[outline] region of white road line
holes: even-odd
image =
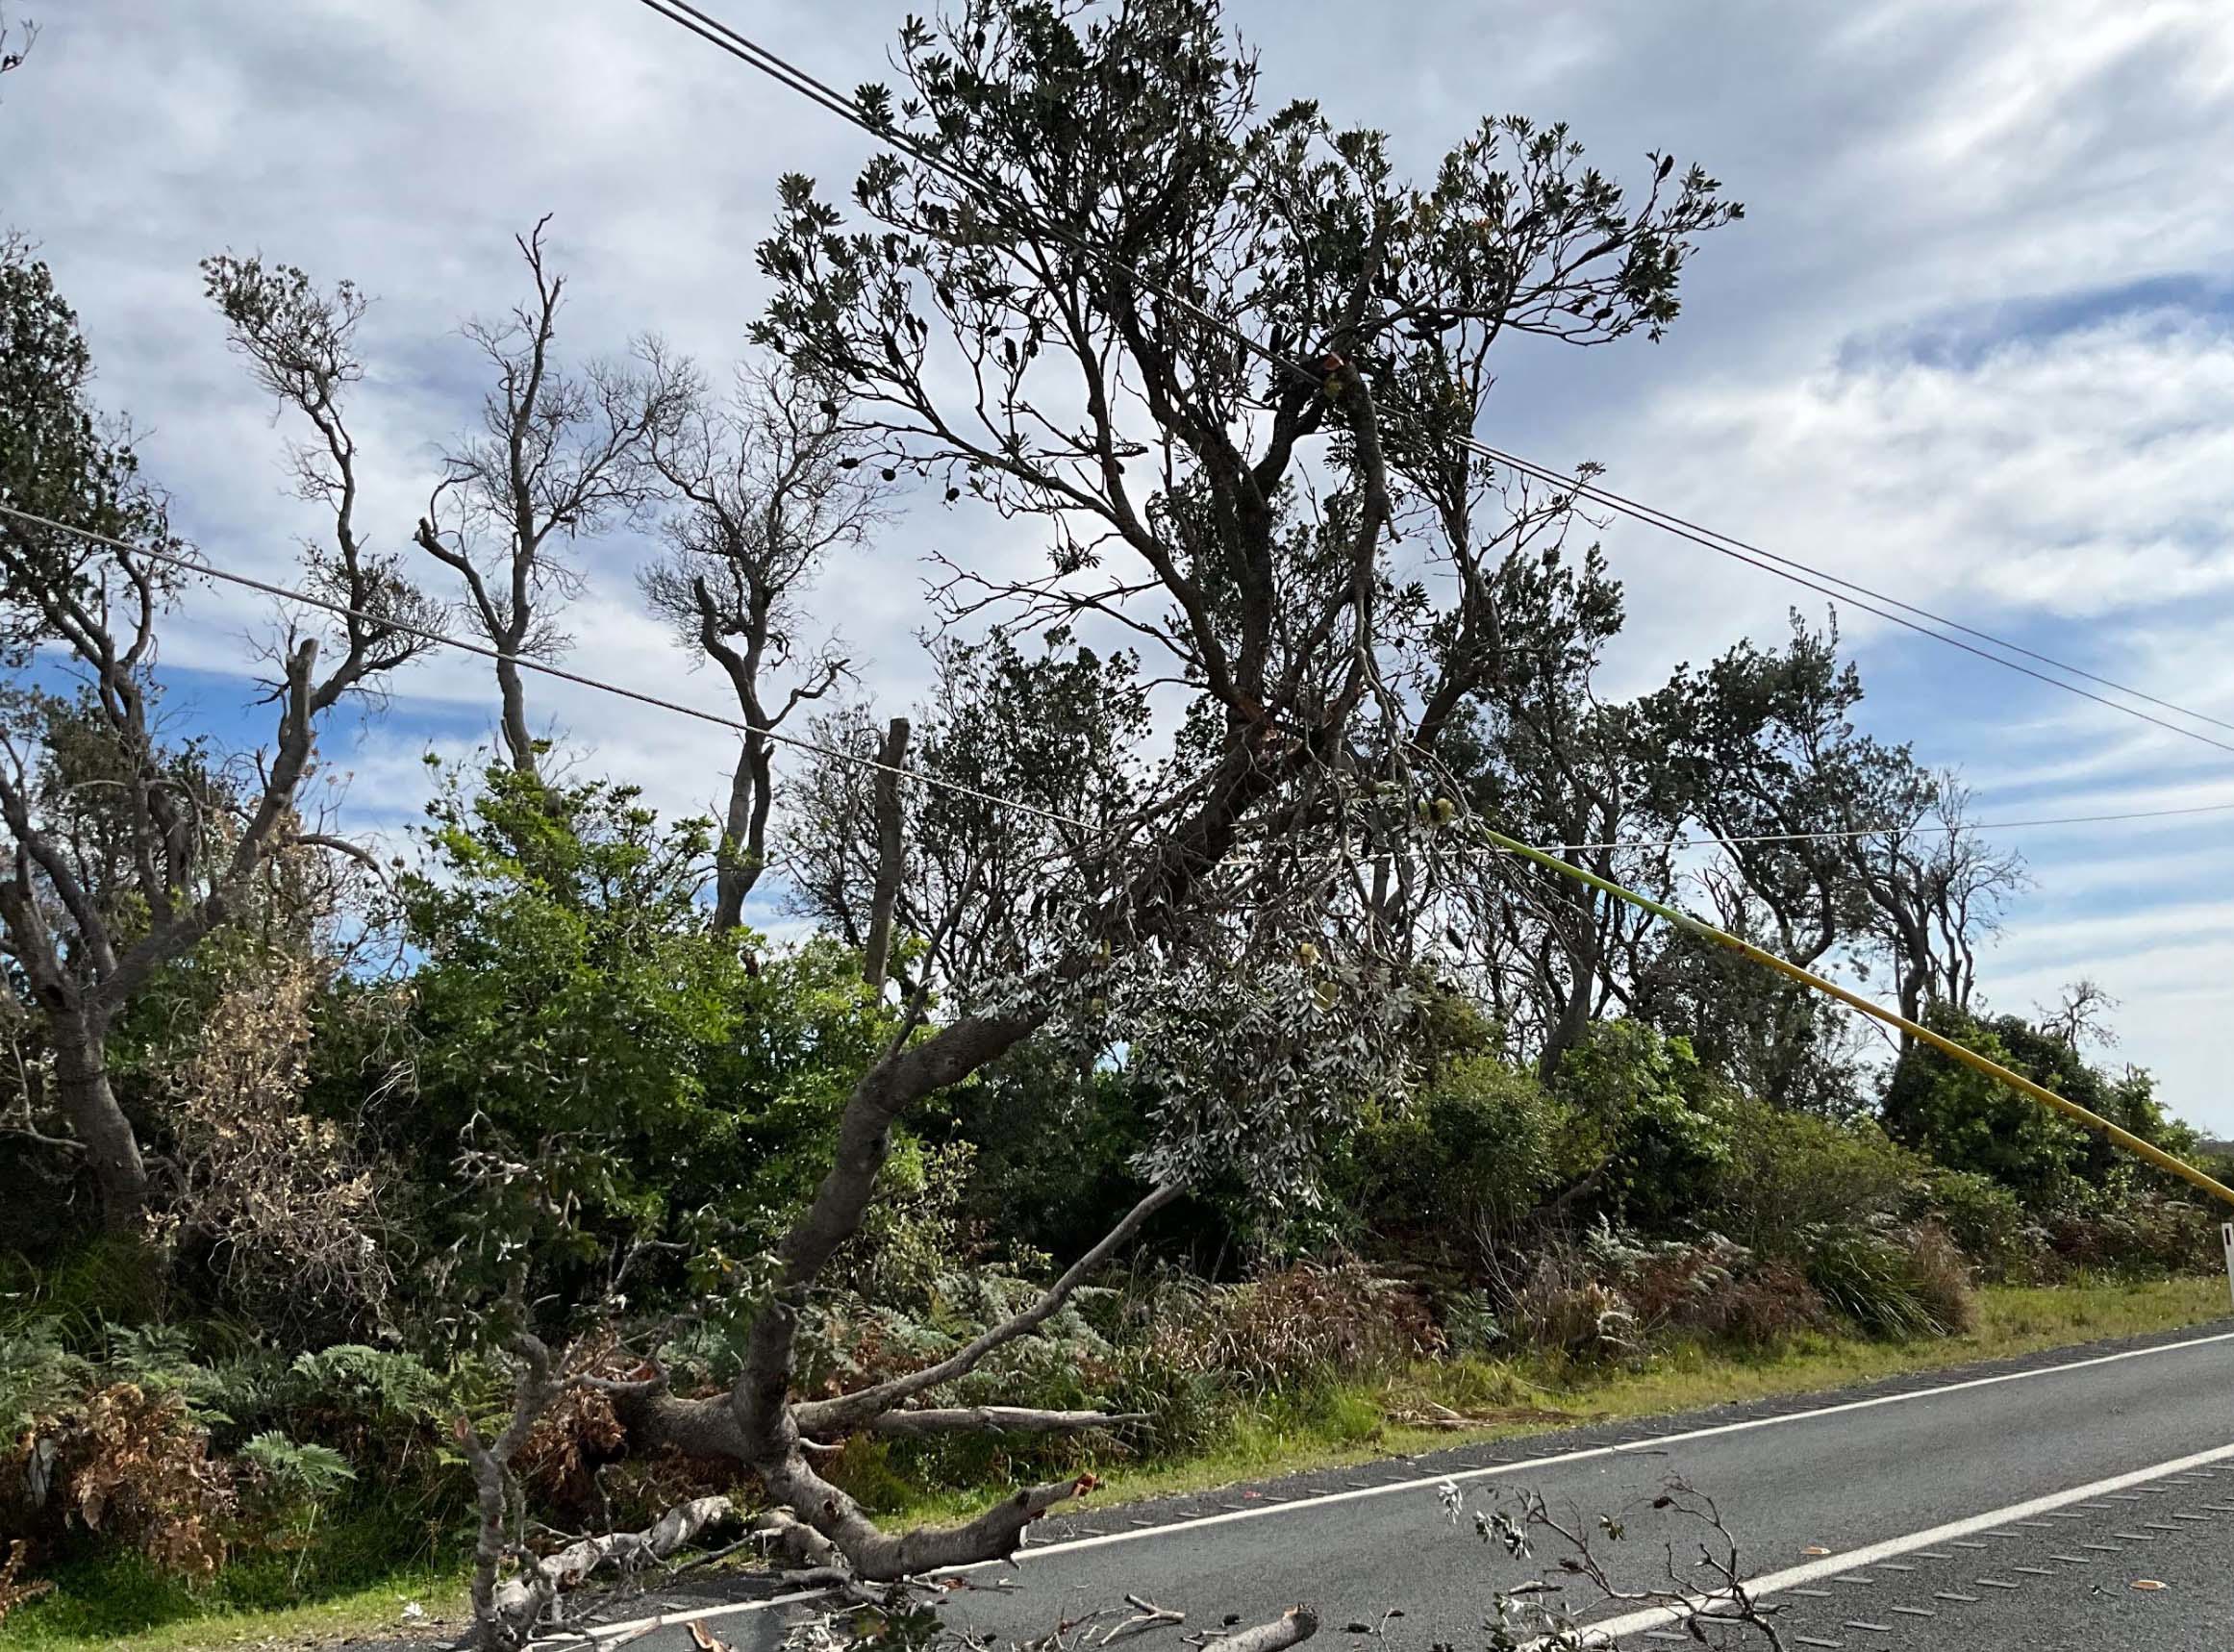
[[[2031,1370],[2002,1373],[1936,1387],[1705,1427],[1661,1436],[1649,1443],[1656,1453],[1671,1445],[1821,1418],[2096,1366],[2234,1339],[2234,1331],[2142,1349],[2135,1349]],[[1211,1526],[1434,1488],[1445,1483],[1509,1476],[1592,1459],[1627,1455],[1640,1451],[1637,1445],[1612,1444],[1443,1474],[1425,1476],[1304,1497],[1274,1507],[1258,1507],[1203,1516],[1183,1523],[1190,1536]],[[1018,1563],[1153,1537],[1171,1527],[1159,1527],[1056,1541],[1025,1548],[1016,1558]]]
[[[2004,1508],[1871,1544],[1848,1553],[1812,1562],[1746,1581],[1746,1594],[1755,1598],[1794,1589],[1836,1572],[1869,1565],[2020,1518],[2033,1516],[2103,1492],[2234,1458],[2232,1443],[2084,1486],[2058,1491]],[[1646,1609],[1587,1626],[1592,1644],[1607,1644],[1617,1638],[1679,1623],[1693,1615],[1704,1600]],[[1978,1583],[2005,1589],[2016,1586],[1982,1577]]]
[[[1819,1419],[2231,1341],[2233,1331],[2045,1366],[1663,1435],[1637,1445],[1614,1444],[1345,1489],[1151,1526],[1051,1542],[1019,1550],[1015,1564],[1113,1544],[1146,1539],[1180,1530],[1192,1537],[1208,1527],[1488,1478],[1520,1474],[1575,1462],[1644,1452],[1660,1454],[1672,1445]],[[826,1590],[803,1592],[593,1627],[586,1632],[599,1641],[635,1636],[665,1625],[748,1614],[814,1598]],[[2129,1478],[2086,1488],[2073,1497],[2041,1505],[2044,1510],[2133,1483]],[[951,1569],[963,1572],[1011,1564],[997,1561]],[[1850,1570],[1863,1564],[1849,1557],[1830,1570]],[[581,1633],[548,1644],[582,1645]],[[1990,1526],[2012,1516],[2003,1512],[1985,1520]],[[2202,1463],[2217,1460],[2207,1455],[2193,1461]]]

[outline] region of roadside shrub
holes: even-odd
[[[969,1190],[976,1147],[965,1140],[933,1147],[913,1139],[902,1139],[879,1172],[875,1193],[860,1231],[842,1247],[833,1265],[833,1278],[875,1302],[915,1305],[926,1297],[963,1264],[975,1259],[963,1228],[962,1212]]]
[[[1828,1331],[1836,1321],[1831,1308],[1799,1266],[1786,1260],[1772,1259],[1759,1262],[1718,1298],[1718,1316],[1712,1335],[1724,1341],[1746,1348],[1770,1348],[1805,1333]]]
[[[299,1442],[275,1430],[251,1437],[237,1456],[243,1472],[242,1514],[260,1545],[269,1549],[306,1551],[322,1514],[357,1477],[343,1458],[328,1446]]]
[[[1701,1070],[1690,1043],[1631,1017],[1596,1022],[1564,1058],[1552,1092],[1571,1110],[1565,1126],[1560,1159],[1598,1188],[1597,1208],[1649,1229],[1664,1231],[1708,1211],[1728,1169],[1738,1136],[1734,1098],[1717,1079]]]
[[[1907,1260],[1912,1289],[1943,1335],[1965,1334],[1977,1329],[1978,1310],[1970,1260],[1942,1224],[1928,1220],[1910,1226],[1899,1235]]]
[[[188,1416],[186,1401],[178,1394],[153,1395],[126,1382],[104,1388],[45,1426],[57,1441],[51,1483],[69,1517],[88,1530],[138,1546],[156,1566],[175,1573],[205,1578],[213,1574],[225,1552],[225,1530],[237,1507],[231,1472],[209,1457],[209,1435]]]
[[[1630,1243],[1602,1223],[1582,1242],[1557,1237],[1541,1242],[1521,1266],[1503,1268],[1495,1288],[1508,1337],[1514,1342],[1565,1358],[1592,1362],[1631,1353],[1639,1348],[1642,1334],[1634,1307],[1610,1276],[1619,1273]]]
[[[2071,1198],[2042,1220],[2050,1266],[2059,1276],[2085,1271],[2131,1280],[2217,1271],[2224,1263],[2216,1214],[2193,1202],[2147,1186],[2136,1175],[2117,1175],[2102,1189],[2072,1188]]]
[[[1558,1156],[1566,1110],[1528,1074],[1491,1055],[1476,1054],[1450,1061],[1402,1104],[1372,1114],[1353,1138],[1342,1203],[1356,1210],[1368,1230],[1410,1243],[1447,1246],[1481,1230],[1503,1231],[1535,1207],[1558,1181]]]
[[[2048,1237],[2010,1189],[1980,1173],[1931,1167],[1911,1186],[1906,1213],[1911,1220],[1933,1219],[1940,1223],[1989,1279],[2020,1284],[2035,1278],[2042,1264]]]
[[[172,1131],[173,1187],[152,1219],[152,1235],[164,1248],[192,1256],[207,1275],[212,1297],[270,1330],[328,1335],[385,1324],[393,1288],[380,1170],[360,1152],[350,1129],[309,1113],[303,1105],[314,1008],[324,986],[324,966],[305,956],[260,948],[243,957],[221,957],[211,971],[210,1001],[181,1026],[158,1060]]]
[[[1749,1101],[1740,1104],[1714,1217],[1718,1227],[1753,1250],[1793,1255],[1800,1235],[1819,1228],[1858,1226],[1897,1214],[1909,1189],[1928,1167],[1919,1156],[1898,1146],[1872,1121],[1843,1123]]]
[[[1715,1233],[1695,1240],[1642,1240],[1602,1224],[1588,1237],[1583,1247],[1596,1277],[1616,1289],[1634,1315],[1640,1336],[1687,1336],[1754,1347],[1768,1346],[1803,1331],[1828,1328],[1833,1317],[1822,1298],[1795,1266],[1781,1261],[1763,1259],[1749,1249]]]
[[[1603,1229],[1591,1245],[1594,1260],[1607,1269],[1634,1312],[1640,1329],[1648,1333],[1663,1330],[1717,1333],[1724,1301],[1753,1262],[1750,1251],[1715,1234],[1699,1241],[1620,1242]]]
[[[1167,1453],[1185,1453],[1206,1449],[1224,1433],[1239,1386],[1217,1362],[1218,1300],[1224,1295],[1191,1274],[1158,1270],[1138,1275],[1120,1291],[1111,1292],[1109,1330],[1114,1349],[1109,1400],[1117,1411],[1146,1414],[1148,1436]]]
[[[0,1557],[0,1625],[4,1625],[8,1616],[14,1609],[50,1592],[55,1587],[50,1581],[27,1577],[25,1573],[29,1551],[28,1545],[21,1538],[7,1541],[4,1559]]]
[[[2088,1136],[2076,1125],[1919,1040],[1903,1052],[1891,1074],[1882,1102],[1886,1126],[1897,1139],[1945,1166],[1988,1175],[2038,1209],[2091,1156]],[[1928,1011],[1924,1019],[1934,1030],[2089,1107],[2118,1116],[2103,1092],[2100,1075],[2013,1015],[1983,1022],[1943,1004]]]
[[[1218,1293],[1222,1311],[1212,1347],[1215,1364],[1262,1390],[1300,1376],[1382,1374],[1442,1348],[1443,1337],[1422,1295],[1405,1284],[1376,1276],[1352,1259],[1336,1264],[1298,1263]]]
[[[1893,1339],[1952,1335],[1974,1326],[1976,1311],[1965,1262],[1944,1230],[1928,1223],[1910,1230],[1822,1228],[1807,1236],[1806,1277],[1832,1308],[1869,1335]]]
[[[1579,1276],[1547,1258],[1529,1277],[1512,1303],[1510,1318],[1515,1338],[1543,1350],[1574,1360],[1596,1361],[1633,1353],[1639,1345],[1636,1316],[1618,1289],[1586,1274]]]

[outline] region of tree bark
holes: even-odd
[[[501,730],[511,765],[517,773],[533,778],[539,775],[537,743],[530,730],[522,673],[516,661],[509,657],[500,657],[495,664],[500,691]]]
[[[1269,1622],[1225,1636],[1208,1642],[1204,1652],[1283,1652],[1312,1638],[1321,1623],[1318,1613],[1299,1604]]]
[[[875,812],[879,849],[867,939],[865,949],[864,972],[870,989],[881,990],[888,971],[893,914],[904,868],[898,769],[903,763],[912,729],[907,718],[892,718],[878,756],[880,766],[874,776]]]
[[[602,1565],[613,1564],[625,1571],[664,1562],[710,1529],[734,1520],[738,1514],[729,1497],[715,1495],[693,1499],[670,1509],[647,1529],[585,1538],[524,1566],[517,1575],[492,1589],[489,1609],[500,1630],[484,1630],[485,1639],[495,1644],[497,1634],[515,1637],[503,1644],[524,1645],[549,1614],[559,1592],[577,1584]]]
[[[712,933],[724,936],[741,926],[743,906],[766,865],[767,821],[772,802],[772,767],[770,747],[766,736],[756,732],[744,738],[733,778],[722,839],[716,855],[716,895]]]
[[[144,1215],[149,1188],[148,1173],[133,1129],[114,1093],[105,1066],[105,1033],[81,1014],[49,1016],[47,1025],[55,1056],[55,1095],[81,1144],[100,1196],[104,1227],[113,1234],[137,1234]]]

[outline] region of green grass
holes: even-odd
[[[1638,1417],[1732,1401],[1833,1389],[1900,1372],[1924,1370],[2086,1341],[2197,1324],[2228,1314],[2227,1284],[2216,1277],[2147,1284],[1985,1289],[1976,1331],[1953,1338],[1899,1343],[1809,1335],[1771,1353],[1737,1354],[1691,1344],[1620,1368],[1565,1366],[1542,1360],[1459,1360],[1422,1364],[1393,1382],[1331,1383],[1275,1397],[1233,1418],[1215,1449],[1181,1460],[1142,1460],[1104,1466],[1093,1507],[1472,1441],[1515,1438],[1573,1422]],[[414,1599],[426,1609],[426,1628],[458,1625],[464,1611],[463,1573],[418,1569],[335,1586],[322,1599],[279,1610],[257,1609],[273,1597],[275,1561],[233,1569],[200,1590],[159,1576],[135,1559],[58,1571],[56,1593],[18,1611],[0,1629],[0,1652],[227,1652],[239,1647],[294,1647],[402,1628],[402,1604]],[[990,1489],[914,1487],[878,1459],[875,1502],[904,1519],[951,1519],[981,1508]],[[1496,1422],[1459,1430],[1430,1429],[1392,1420],[1438,1405],[1468,1416],[1498,1414]]]
[[[1571,1424],[1689,1411],[1719,1403],[1835,1389],[1902,1372],[1932,1369],[2082,1342],[2183,1327],[2225,1316],[2230,1309],[2226,1280],[2215,1277],[2156,1282],[1981,1289],[1979,1328],[1964,1336],[1901,1342],[1807,1335],[1771,1353],[1736,1353],[1694,1345],[1680,1346],[1629,1368],[1565,1368],[1541,1359],[1425,1363],[1393,1384],[1342,1386],[1318,1411],[1290,1403],[1278,1419],[1243,1418],[1217,1450],[1178,1462],[1142,1462],[1100,1469],[1105,1486],[1094,1506],[1425,1450],[1533,1434]],[[1446,1431],[1384,1422],[1387,1414],[1419,1411],[1432,1403],[1465,1414],[1497,1409],[1559,1414],[1516,1417],[1486,1427]],[[976,1506],[973,1497],[944,1489],[921,1498],[905,1513],[949,1518]],[[1362,1412],[1373,1419],[1363,1432],[1355,1426]]]

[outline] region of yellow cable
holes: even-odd
[[[2234,1189],[2169,1152],[2015,1071],[1922,1025],[1724,931],[1525,843],[1475,823],[1486,841],[1636,906],[1694,935],[1736,952],[1928,1044],[1951,1058],[2071,1118],[2144,1160],[2234,1207]]]

